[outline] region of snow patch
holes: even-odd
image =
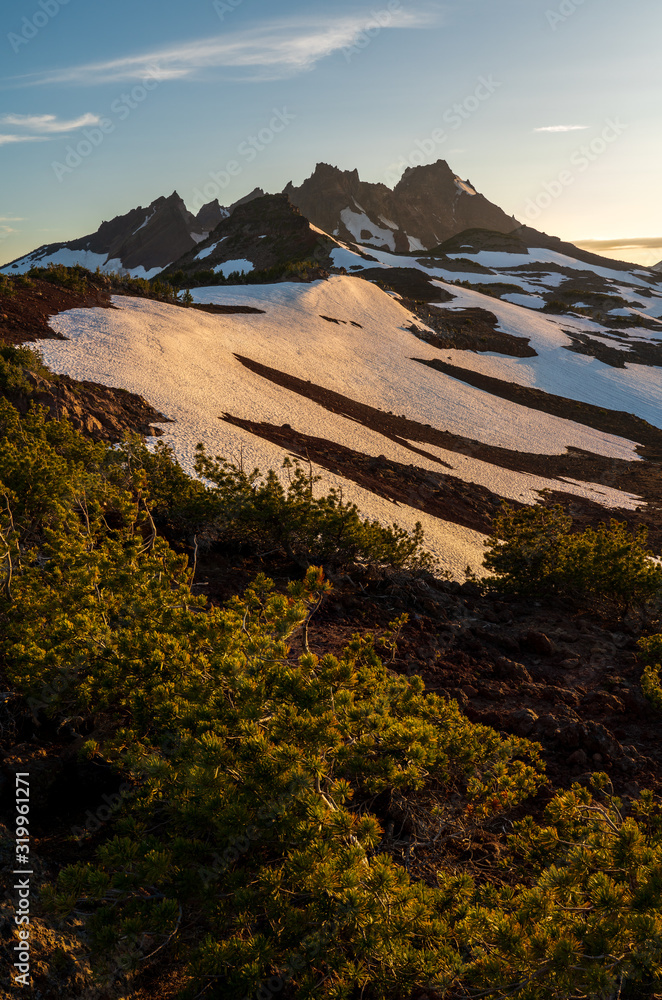
[[[163,425],[163,440],[172,445],[183,466],[192,471],[197,441],[204,440],[210,452],[237,461],[242,451],[246,466],[279,469],[286,451],[220,419],[226,412],[252,421],[291,425],[300,432],[326,438],[366,455],[388,454],[393,460],[444,473],[440,460],[451,465],[450,473],[469,482],[483,483],[501,495],[536,501],[538,490],[546,486],[597,499],[606,506],[631,507],[639,498],[590,483],[564,482],[511,471],[464,455],[418,443],[431,457],[423,457],[357,421],[337,414],[250,371],[235,356],[243,355],[371,406],[502,448],[558,455],[568,446],[628,460],[638,460],[633,442],[498,398],[417,363],[413,357],[436,358],[439,354],[407,330],[414,317],[396,300],[368,281],[337,275],[326,281],[193,288],[195,302],[254,306],[265,313],[213,315],[151,300],[115,296],[115,309],[80,309],[54,316],[51,327],[70,339],[41,342],[44,360],[56,371],[138,392],[175,422]],[[377,496],[322,469],[322,489],[335,485],[368,516],[409,528],[421,521],[429,547],[458,580],[468,562],[477,571],[482,563],[483,535]],[[531,321],[541,318],[514,305],[494,302],[497,307],[518,312]],[[320,317],[333,316],[346,322],[332,326]],[[235,269],[244,262],[232,261],[221,266]]]
[[[151,213],[152,214],[148,214],[141,225],[134,231],[133,235],[142,230],[149,222],[153,218],[156,213],[157,209],[155,207]]]
[[[196,254],[194,259],[201,260],[209,256],[223,240],[228,237],[223,237],[223,238],[210,246],[203,249]]]
[[[454,179],[455,185],[460,192],[468,194],[474,197],[477,193],[476,191],[469,183],[462,181],[457,175]]]
[[[234,272],[248,273],[254,270],[254,264],[250,261],[246,259],[233,259],[217,265],[213,268],[214,273],[222,273],[225,278]]]
[[[395,241],[393,232],[389,229],[382,229],[373,222],[365,212],[357,212],[348,207],[340,212],[342,221],[347,229],[352,235],[356,241],[369,244],[376,243],[380,245],[385,245],[391,250],[395,251]],[[372,234],[368,239],[362,236],[364,230]]]

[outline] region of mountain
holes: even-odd
[[[306,261],[313,262],[316,269],[332,266],[331,251],[339,247],[339,243],[313,227],[291,202],[286,194],[263,195],[238,203],[230,216],[222,220],[208,237],[165,269],[163,274],[183,274],[179,283],[196,276],[199,283],[212,272],[227,276],[233,272],[249,272],[256,270],[295,268],[297,264]]]
[[[189,212],[177,191],[168,197],[159,197],[146,208],[139,207],[110,221],[104,221],[96,232],[73,241],[44,245],[29,254],[10,263],[2,269],[5,273],[23,273],[33,265],[44,266],[51,262],[72,266],[78,263],[93,271],[98,267],[103,271],[125,271],[140,277],[152,277],[173,261],[200,243],[219,222],[230,214],[234,206],[223,207],[215,200],[203,206],[196,216]],[[256,192],[252,192],[247,198],[255,197]]]
[[[471,184],[456,176],[444,160],[432,164],[407,169],[393,190],[383,184],[360,181],[358,170],[344,171],[324,163],[318,164],[313,174],[297,188],[291,182],[283,189],[290,199],[313,224],[344,241],[352,241],[398,252],[406,252],[427,249],[464,230],[478,227],[508,233],[519,223],[477,192]]]
[[[431,303],[443,298],[442,282],[458,284],[486,296],[523,306],[530,310],[574,318],[574,329],[567,328],[578,352],[601,358],[621,368],[626,361],[660,364],[662,348],[659,339],[662,332],[662,277],[659,271],[604,258],[524,225],[507,234],[483,229],[469,229],[420,254],[400,254],[351,243],[330,251],[334,268],[375,281],[407,299]]]
[[[283,192],[307,220],[324,232],[345,242],[359,243],[396,252],[424,251],[467,229],[482,228],[508,233],[519,224],[477,192],[470,183],[459,178],[442,159],[431,165],[408,168],[393,190],[383,184],[362,182],[357,171],[344,171],[320,162],[311,176],[296,188],[290,181]],[[57,263],[72,266],[79,263],[91,270],[124,271],[138,277],[152,277],[184,257],[192,261],[196,246],[204,242],[219,224],[237,208],[266,195],[259,187],[226,208],[214,199],[193,215],[176,192],[103,223],[96,232],[75,240],[44,245],[1,268],[4,273],[22,273],[34,265]],[[249,253],[244,258],[260,266]]]

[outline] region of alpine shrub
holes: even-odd
[[[484,559],[484,566],[494,573],[493,581],[501,587],[521,593],[571,593],[615,599],[619,604],[647,603],[662,591],[662,567],[654,561],[652,552],[646,548],[647,530],[643,527],[632,533],[624,523],[613,520],[594,529],[589,527],[584,532],[572,532],[572,520],[559,505],[549,507],[531,506],[517,511],[504,504],[494,522],[492,535],[487,542],[488,550]]]

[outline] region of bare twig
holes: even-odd
[[[180,904],[177,922],[175,928],[165,941],[157,948],[154,951],[140,959],[140,961],[146,961],[151,958],[167,946],[179,930],[182,918],[182,908]]]

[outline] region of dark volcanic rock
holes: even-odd
[[[543,656],[551,656],[555,651],[555,644],[543,633],[535,630],[531,630],[524,635],[520,641],[529,652]]]
[[[290,182],[284,190],[292,201],[313,224],[343,240],[370,243],[375,246],[402,252],[433,247],[463,230],[478,227],[507,233],[517,227],[518,223],[456,176],[445,161],[439,159],[436,163],[407,169],[393,191],[384,184],[361,181],[357,170],[345,171],[324,163],[318,164],[313,174],[297,188]]]
[[[192,276],[197,273],[213,271],[218,265],[235,260],[249,260],[256,270],[279,268],[285,269],[288,264],[309,260],[317,270],[331,265],[330,250],[337,246],[335,241],[315,231],[285,194],[260,196],[237,205],[230,216],[222,221],[208,238],[190,250],[165,270],[164,274],[179,272]],[[296,278],[293,273],[289,280]]]
[[[34,403],[44,406],[53,417],[67,419],[75,429],[85,433],[94,439],[112,442],[120,441],[127,431],[140,433],[146,436],[157,436],[163,432],[152,424],[169,421],[167,417],[157,411],[139,395],[120,389],[105,386],[89,381],[77,381],[64,375],[48,378],[25,369],[23,373],[31,388],[30,392],[5,392],[4,396],[21,412],[25,414]]]
[[[104,266],[112,261],[112,270],[145,268],[146,272],[156,268],[163,268],[193,248],[230,213],[234,207],[223,207],[215,200],[201,207],[196,217],[189,211],[176,191],[168,197],[159,197],[147,207],[138,207],[110,221],[104,221],[96,232],[72,241],[44,245],[26,256],[7,265],[8,269],[24,270],[26,265],[45,266],[61,250],[71,251],[69,264],[80,263],[84,266],[94,268],[86,254],[91,252],[105,257]],[[235,204],[243,204],[263,193],[257,189]]]

